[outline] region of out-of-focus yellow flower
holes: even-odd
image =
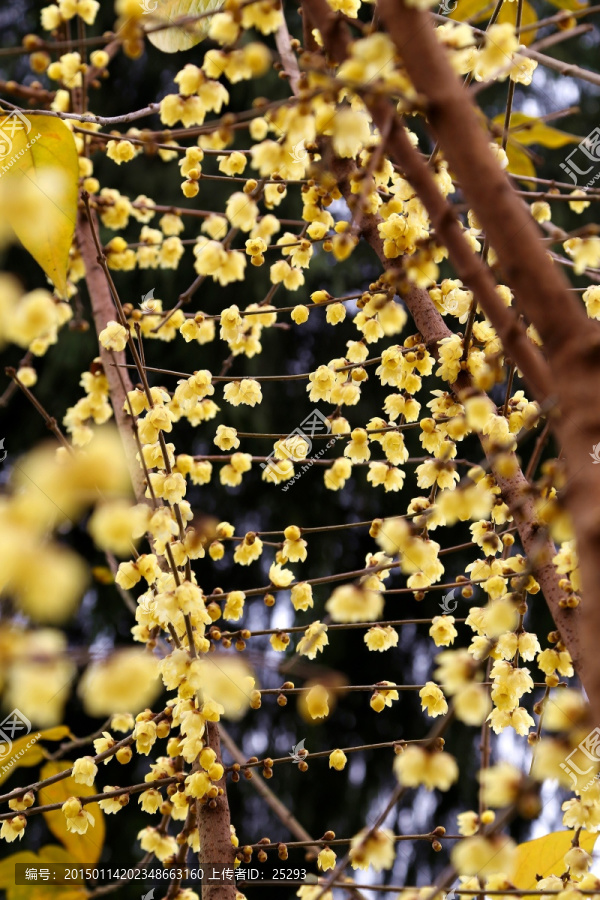
[[[458,874],[462,876],[478,875],[486,877],[500,872],[510,878],[513,873],[516,862],[516,845],[510,838],[504,835],[495,835],[488,837],[477,835],[456,843],[451,853],[452,862]]]
[[[152,703],[160,693],[161,687],[158,671],[158,662],[152,655],[142,649],[128,648],[117,651],[104,661],[92,662],[85,671],[80,681],[78,690],[88,715],[99,717],[118,712],[134,714]]]
[[[307,712],[311,719],[326,718],[329,714],[329,695],[327,690],[322,684],[316,684],[309,690],[304,699]]]

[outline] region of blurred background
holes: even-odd
[[[404,513],[411,498],[422,493],[409,469],[403,491],[387,494],[366,482],[367,467],[356,467],[343,492],[325,490],[322,467],[314,466],[286,491],[262,480],[256,464],[238,489],[220,485],[216,463],[210,485],[188,488],[188,497],[207,536],[222,519],[234,523],[237,533],[345,523]],[[379,714],[370,709],[368,692],[345,693],[324,722],[305,721],[294,699],[281,708],[272,694],[240,721],[226,726],[245,755],[285,757],[301,739],[309,752],[426,736],[431,723],[422,716],[417,692],[405,691],[391,708]],[[248,655],[261,687],[277,687],[288,678],[300,686],[314,679],[334,684],[369,684],[382,680],[419,685],[432,678],[436,651],[425,624],[400,627],[398,647],[380,654],[367,651],[363,630],[331,631],[326,651],[313,661],[294,656],[294,639],[286,653],[273,652],[267,636],[252,638]],[[304,774],[295,765],[275,766],[269,785],[312,836],[319,839],[328,828],[347,838],[378,816],[394,786],[391,748],[352,753],[343,772],[329,771],[326,757],[312,761]],[[347,304],[350,316],[334,330],[323,328],[324,310],[313,310],[307,324],[264,329],[261,356],[234,358],[228,375],[301,374],[344,354],[346,342],[360,337],[352,322],[353,304]],[[222,409],[215,420],[193,429],[185,422],[177,424],[171,437],[180,453],[216,453],[211,437],[221,421],[241,431],[289,433],[313,410],[304,381],[263,383],[263,404],[253,409],[224,404],[218,387],[214,399]],[[447,748],[458,760],[464,777],[447,793],[410,790],[385,824],[399,834],[424,834],[440,824],[455,835],[457,811],[477,808],[476,784],[468,775],[477,768],[481,731],[455,722],[447,734]],[[118,55],[110,67],[110,80],[91,95],[91,110],[106,117],[138,109],[175,90],[172,77],[188,62],[200,65],[209,40],[186,52],[167,56],[149,45],[137,61]],[[34,362],[40,377],[34,394],[58,422],[81,395],[79,380],[98,352],[91,316],[84,281],[74,301],[76,317],[44,357]],[[95,154],[95,174],[103,186],[116,188],[131,199],[143,193],[158,203],[223,211],[229,185],[203,180],[197,199],[183,198],[177,165],[141,156],[121,167]],[[133,618],[113,585],[95,580],[66,630],[74,657],[99,656],[130,643]],[[541,117],[571,107],[569,114],[551,124],[583,138],[600,122],[598,91],[538,66],[531,87],[516,86],[514,110]],[[349,260],[337,265],[331,255],[316,251],[303,287],[293,293],[280,286],[273,300],[276,306],[309,301],[310,292],[323,288],[335,296],[362,291],[381,273],[378,261],[363,243]],[[363,567],[366,554],[378,550],[366,527],[308,536],[308,561],[301,567],[302,577],[313,578]],[[4,394],[0,412],[0,433],[9,456],[0,467],[0,491],[8,485],[14,460],[48,435],[43,422],[21,394]],[[137,305],[151,288],[168,309],[195,277],[190,246],[177,269],[116,272],[115,277],[122,300]],[[436,854],[428,841],[399,842],[394,870],[380,874],[356,872],[357,880],[425,885],[447,864],[451,840]],[[242,845],[267,836],[274,842],[292,837],[244,778],[229,790],[232,818]],[[205,367],[218,374],[226,360],[227,346],[219,340],[202,346],[177,341],[145,341],[146,364],[186,372]],[[267,547],[260,561],[247,569],[232,565],[230,548],[222,561],[198,560],[195,566],[203,591],[264,586],[275,551]],[[264,298],[269,288],[267,268],[248,267],[246,281],[223,288],[206,279],[189,308],[213,314],[236,302],[241,308]],[[107,819],[109,831],[100,866],[129,866],[142,856],[135,835],[151,821],[132,801],[125,811]],[[315,610],[295,615],[285,590],[270,609],[257,597],[246,603],[244,626],[253,630],[291,626],[324,617],[330,586],[315,587]],[[16,0],[0,10],[2,47],[17,47],[26,33],[39,33],[40,3]],[[261,80],[228,86],[232,111],[248,109],[255,97],[286,97],[289,87],[273,70]],[[409,595],[387,595],[384,618],[430,618],[440,613],[441,592],[431,592],[419,603]],[[553,56],[593,69],[598,60],[598,14],[592,31],[551,49]],[[27,291],[46,284],[43,273],[22,248],[13,244],[0,256],[0,270],[15,273]],[[30,71],[27,55],[0,56],[0,93],[17,104],[5,82],[54,84]],[[343,410],[354,428],[381,414],[385,394],[371,370],[359,406]],[[571,146],[551,150],[533,144],[525,148],[539,178],[564,180],[560,165]],[[492,740],[492,757],[527,765],[527,744],[510,731]],[[140,782],[148,761],[135,755],[126,772],[113,761],[98,776],[102,784]],[[97,567],[107,564],[83,528],[72,528],[59,537]],[[85,715],[74,692],[65,709],[65,721],[76,735],[90,734],[102,723]],[[577,217],[564,202],[553,204],[553,223],[569,231],[594,220],[594,205]],[[553,627],[541,593],[531,598],[526,628],[542,636]],[[503,116],[508,86],[507,82],[480,91],[479,101],[488,117]],[[48,843],[47,825],[36,816],[21,846],[1,844],[0,855]],[[453,581],[480,552],[473,546],[445,557],[445,581]],[[560,827],[560,793],[557,788],[544,795],[543,828]],[[275,214],[298,219],[301,212],[298,191],[292,189]],[[91,33],[99,34],[115,25],[112,4],[104,1]],[[532,0],[538,19],[569,6],[570,0]],[[297,4],[285,1],[285,13],[292,34],[302,37]],[[241,450],[267,456],[274,443],[267,439],[242,442]],[[451,545],[470,541],[468,527],[445,530],[444,541]],[[458,455],[479,462],[482,454],[476,439],[462,443]],[[477,589],[470,601],[457,596],[456,618],[466,618],[469,606],[484,601]],[[404,432],[411,457],[423,455],[417,429]],[[2,352],[2,366],[17,366],[24,353],[12,345]],[[419,117],[407,123],[418,133],[422,151],[433,149]],[[129,900],[142,894],[142,884],[121,885],[114,895]],[[536,834],[537,824],[514,823],[513,836],[520,840]],[[17,769],[3,790],[27,783],[33,770]],[[187,219],[182,239],[197,238],[200,220]],[[410,320],[401,337],[370,346],[376,352],[416,331]],[[287,866],[306,865],[304,850],[291,851]],[[132,219],[123,236],[137,242],[141,225]],[[150,373],[150,382],[174,389],[174,380]],[[456,646],[469,644],[471,632],[460,624]],[[14,614],[9,597],[0,606],[4,623]],[[526,461],[535,441],[531,434],[520,449]],[[403,587],[406,579],[396,572],[386,587]],[[293,897],[296,888],[273,889],[279,897]],[[540,688],[525,699],[529,711],[542,692]],[[440,385],[425,379],[421,398]],[[206,172],[217,171],[214,156],[203,163]],[[336,203],[336,218],[348,215],[344,202]],[[249,136],[241,131],[236,146],[247,148]],[[496,386],[494,399],[503,400],[507,385]],[[164,741],[157,742],[150,759],[164,753]],[[364,4],[359,15],[367,21],[374,8]],[[135,124],[160,128],[157,118]],[[0,373],[0,395],[10,382]],[[104,244],[115,235],[102,227]],[[532,663],[534,680],[544,679]],[[442,277],[454,276],[444,263]],[[334,446],[325,457],[341,452]]]

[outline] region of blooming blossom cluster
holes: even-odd
[[[540,637],[528,629],[531,601],[540,591],[537,567],[516,533],[520,521],[502,486],[519,472],[519,443],[537,427],[545,412],[510,375],[504,403],[496,400],[511,368],[500,337],[462,280],[445,275],[448,251],[412,184],[387,157],[365,97],[375,86],[405,112],[418,108],[418,98],[390,36],[364,31],[338,69],[299,54],[298,87],[286,102],[257,101],[246,118],[228,112],[233,85],[265,77],[275,59],[272,40],[284,23],[282,6],[272,0],[244,3],[227,1],[202,26],[212,43],[178,71],[156,108],[162,131],[134,128],[109,133],[97,122],[67,118],[79,157],[79,182],[90,216],[110,235],[100,256],[116,307],[98,329],[98,355],[81,375],[79,399],[62,414],[66,436],[58,450],[43,445],[20,460],[11,492],[0,499],[2,589],[19,613],[14,625],[0,627],[2,675],[10,702],[46,728],[60,723],[76,669],[59,628],[77,609],[89,581],[85,562],[59,539],[70,523],[83,523],[95,547],[114,563],[114,583],[134,608],[133,645],[87,664],[77,689],[87,714],[111,720],[91,751],[72,762],[71,783],[92,788],[103,763],[145,757],[145,787],[137,799],[144,814],[166,816],[175,827],[148,825],[137,835],[142,850],[169,866],[184,848],[201,851],[195,818],[225,795],[227,774],[239,781],[240,765],[226,769],[210,738],[218,722],[255,714],[267,696],[243,653],[254,634],[247,626],[256,588],[215,588],[198,578],[195,562],[229,562],[241,584],[250,565],[268,572],[263,602],[290,610],[301,628],[271,630],[268,644],[274,652],[327,661],[334,626],[364,626],[364,644],[378,661],[401,651],[388,590],[398,583],[420,602],[454,580],[462,599],[478,598],[463,621],[446,611],[429,619],[435,659],[418,696],[426,719],[450,717],[491,737],[509,729],[533,750],[529,776],[505,761],[481,768],[481,809],[461,812],[451,858],[464,890],[511,890],[516,845],[494,829],[496,810],[515,807],[523,816],[537,814],[532,785],[551,778],[572,789],[563,761],[585,735],[585,704],[580,693],[561,684],[574,676],[573,662],[558,630]],[[277,541],[241,527],[234,513],[203,528],[191,501],[198,489],[239,489],[259,467],[266,492],[296,477],[315,452],[307,436],[237,432],[234,408],[256,415],[264,411],[263,377],[245,362],[260,356],[283,324],[298,334],[315,319],[328,334],[325,352],[304,375],[306,406],[320,409],[336,450],[321,460],[324,488],[335,493],[354,483],[396,497],[397,514],[366,523],[371,547],[347,578],[314,579],[312,534],[293,522],[282,521]],[[70,249],[66,291],[23,291],[14,278],[0,276],[0,334],[30,354],[15,376],[26,391],[36,387],[36,362],[59,341],[90,268],[80,241]],[[524,54],[513,24],[494,23],[479,42],[468,23],[449,21],[435,29],[441,47],[459,76],[529,85],[537,63]],[[269,294],[207,312],[192,290],[184,303],[165,295],[135,305],[123,301],[134,271],[177,271],[187,255],[197,276],[223,288],[247,283],[260,268],[270,284]],[[561,506],[562,469],[549,461],[528,486],[537,526],[557,543],[552,559],[563,610],[579,605],[580,577],[572,527]],[[31,66],[52,87],[51,111],[76,114],[74,99],[92,77],[111,75],[109,49],[58,54],[31,53]],[[389,769],[403,788],[448,792],[460,777],[459,762],[439,738],[396,744]],[[146,369],[142,347],[154,341],[177,347],[215,344],[242,374],[231,376],[204,368],[188,373]],[[115,166],[160,166],[179,179],[181,206],[163,207],[145,194],[130,198],[97,177]],[[366,241],[367,225],[378,275],[347,297],[307,288],[310,265],[325,260],[341,268]],[[396,835],[382,824],[352,836],[348,857],[353,869],[392,869]],[[570,900],[600,887],[586,851],[576,843],[564,856],[565,876],[539,879],[539,889],[559,889]],[[562,807],[567,829],[600,831],[600,787],[584,792],[579,784]],[[299,687],[299,712],[310,723],[328,718],[344,695],[316,678]],[[55,34],[75,19],[93,26],[100,5],[94,0],[61,0],[42,9],[42,27]],[[143,53],[146,26],[138,0],[116,0],[123,51],[133,60]],[[600,264],[600,237],[567,238],[563,245],[577,276]],[[36,790],[12,798],[0,834],[9,843],[24,836]],[[431,343],[409,316],[406,296],[417,290],[441,324],[439,338]],[[60,804],[68,833],[83,835],[96,824],[82,793]],[[402,686],[381,679],[366,691],[364,708],[391,717]],[[470,531],[470,561],[457,577],[444,551],[451,529],[460,523]],[[494,266],[496,259],[472,210],[466,209],[460,227],[468,248]],[[118,814],[134,796],[127,788],[102,785],[101,813]],[[433,178],[444,199],[458,190],[446,160],[435,156]],[[215,209],[203,210],[203,181],[223,178],[225,191]],[[218,454],[185,452],[178,444],[182,424]],[[332,11],[359,22],[360,0],[327,0]],[[588,316],[600,320],[600,288],[593,284],[582,293]],[[320,871],[334,870],[338,860],[330,839],[317,854]],[[333,777],[348,764],[343,748],[327,753]],[[536,201],[530,212],[539,223],[550,220],[549,204]],[[278,212],[285,199],[297,203],[296,226]],[[495,290],[502,305],[513,305],[511,289],[499,279]],[[488,463],[467,459],[476,438]],[[416,130],[403,125],[409,145],[422,152]],[[377,397],[377,416],[364,413],[367,393]],[[297,685],[286,681],[277,699],[283,706]],[[231,844],[240,862],[246,857],[232,825]],[[493,144],[500,165],[510,162],[504,147]],[[571,209],[582,213],[587,206],[574,191]],[[136,369],[136,385],[121,375],[129,364]],[[179,890],[179,900],[196,900],[194,891]],[[307,900],[316,895],[304,886],[297,894]],[[142,488],[131,498],[129,476]],[[339,340],[342,322],[352,338]],[[544,701],[531,702],[541,684]],[[409,455],[418,440],[423,456]],[[155,711],[162,690],[169,700]],[[257,457],[255,437],[267,451]],[[428,9],[429,0],[407,4]]]

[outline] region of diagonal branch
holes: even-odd
[[[117,427],[120,434],[127,460],[134,493],[138,502],[145,503],[145,491],[144,474],[136,457],[137,449],[134,436],[132,422],[125,409],[126,395],[133,388],[125,364],[125,351],[113,354],[100,344],[99,350],[104,372],[108,382],[111,402]],[[78,248],[85,266],[85,277],[91,304],[95,327],[98,335],[109,321],[116,318],[115,306],[103,271],[98,261],[98,256],[91,224],[84,212],[80,210],[76,232]],[[114,366],[115,361],[120,368]]]
[[[561,496],[573,522],[581,568],[583,603],[580,627],[586,686],[595,722],[600,720],[600,664],[595,639],[600,630],[600,605],[595,600],[600,574],[600,472],[590,464],[589,455],[600,435],[600,412],[597,401],[600,385],[600,327],[588,319],[582,305],[571,291],[562,270],[551,262],[541,241],[539,228],[514,190],[490,150],[488,133],[483,129],[470,96],[458,80],[436,38],[431,17],[396,0],[379,0],[379,10],[417,91],[427,99],[427,118],[461,187],[495,251],[520,308],[542,337],[561,414],[553,426],[563,446],[567,465],[568,482]],[[498,325],[492,311],[483,306],[494,326]]]
[[[556,625],[576,665],[579,677],[584,680],[582,656],[577,626],[579,616],[577,610],[564,609],[558,604],[565,596],[559,585],[559,577],[551,561],[556,551],[552,539],[540,529],[535,519],[532,500],[528,495],[529,485],[518,465],[513,457],[515,475],[505,476],[492,463],[492,470],[503,496],[515,518],[524,550],[531,559],[538,579]],[[549,382],[546,364],[540,355],[529,350],[530,344],[520,336],[521,328],[510,311],[494,302],[492,323],[503,336],[503,342],[520,368],[528,373],[535,386],[547,386]],[[331,11],[325,0],[303,0],[304,16],[320,29],[327,54],[339,63],[345,58],[350,40],[345,23]],[[417,327],[429,348],[434,348],[438,341],[452,333],[447,327],[426,290],[414,287],[403,297]],[[393,150],[401,152],[397,160],[405,171],[409,168],[426,194],[428,203],[434,205],[435,215],[440,215],[439,202],[426,183],[426,179],[431,177],[430,172],[422,172],[411,157],[416,153],[407,141],[408,147],[395,142]],[[362,235],[376,252],[385,268],[390,269],[393,261],[386,259],[377,226],[380,219],[377,215],[363,216]],[[348,163],[335,160],[331,165],[342,193],[348,200],[351,196],[349,177],[352,168]],[[468,386],[468,379],[463,375],[455,389],[460,393]],[[484,294],[478,294],[485,312],[488,292],[484,290]],[[396,134],[403,130],[398,116],[398,123],[391,133]],[[445,221],[450,221],[445,213]]]

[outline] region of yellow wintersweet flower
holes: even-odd
[[[479,772],[479,779],[481,784],[483,801],[485,805],[494,808],[500,808],[509,806],[518,798],[524,777],[521,771],[508,762],[501,762]]]
[[[106,153],[107,157],[119,165],[123,162],[127,162],[134,158],[136,154],[136,150],[134,146],[130,141],[124,140],[112,140],[107,143],[107,149]]]
[[[241,591],[231,591],[227,596],[226,602],[223,611],[223,618],[229,621],[237,621],[242,617],[245,603],[245,594]]]
[[[109,814],[115,814],[128,804],[129,798],[128,794],[124,792],[123,794],[108,798],[98,801],[98,804],[104,813]],[[104,786],[103,792],[111,792],[119,788],[116,786]]]
[[[408,787],[416,787],[422,784],[429,790],[436,788],[446,792],[457,779],[459,774],[458,766],[455,759],[448,753],[437,751],[430,751],[412,744],[402,753],[394,758],[394,771],[400,783]]]
[[[389,829],[370,829],[366,828],[353,837],[349,853],[351,866],[355,869],[359,868],[365,870],[372,864],[375,871],[379,872],[383,869],[391,869],[395,859],[395,846],[394,833]]]
[[[258,559],[262,553],[263,548],[263,544],[260,538],[252,532],[246,534],[243,541],[238,544],[234,553],[234,561],[241,565],[248,565]]]
[[[347,762],[347,758],[345,753],[340,749],[336,749],[330,754],[329,759],[329,768],[333,768],[338,771],[342,771],[345,767]]]
[[[281,631],[270,636],[270,643],[272,648],[277,652],[282,652],[286,650],[289,644],[290,640],[289,636]]]
[[[149,508],[144,504],[133,506],[123,501],[111,501],[97,505],[88,525],[88,529],[96,545],[102,549],[113,553],[120,557],[130,554],[134,543],[141,538],[146,529],[150,512]]]
[[[243,7],[241,13],[241,21],[244,29],[255,28],[263,34],[270,34],[276,31],[283,20],[282,10],[271,0],[260,0],[260,2]]]
[[[161,862],[175,855],[179,848],[175,838],[169,835],[162,834],[158,829],[149,826],[140,831],[137,836],[140,841],[141,848],[145,851],[153,853],[157,858]]]
[[[332,141],[335,154],[343,158],[353,158],[357,156],[362,148],[370,139],[370,133],[369,122],[365,113],[349,108],[342,108],[335,116],[330,126],[333,133]]]
[[[302,324],[308,320],[309,314],[309,308],[302,304],[298,304],[300,305],[295,306],[290,315],[293,321],[297,324]]]
[[[389,431],[382,436],[381,445],[387,459],[394,466],[407,462],[409,456],[408,451],[405,445],[404,438],[401,432]]]
[[[41,11],[41,24],[45,31],[53,31],[60,26],[63,20],[58,6],[54,4],[44,7]]]
[[[163,798],[160,792],[154,787],[143,792],[139,795],[138,802],[145,813],[154,814],[159,808],[163,802]]]
[[[133,715],[126,713],[120,713],[113,716],[111,720],[110,726],[112,729],[121,733],[125,733],[131,731],[135,725]]]
[[[519,44],[515,31],[514,25],[508,23],[497,23],[490,26],[486,33],[485,42],[477,57],[474,69],[475,79],[479,81],[488,81],[495,77],[499,80],[505,80],[507,76],[515,53]]]
[[[289,525],[284,531],[284,536],[285,540],[283,548],[286,556],[292,561],[303,561],[306,557],[305,549],[307,544],[301,537],[302,533],[301,529],[295,525]],[[291,558],[296,555],[296,558]]]
[[[89,812],[84,809],[80,800],[76,797],[69,797],[63,804],[61,808],[66,820],[67,831],[78,834],[85,834],[90,824],[94,826],[95,822],[94,818]]]
[[[157,660],[146,651],[132,647],[117,651],[106,660],[92,663],[88,666],[80,681],[78,689],[88,715],[98,717],[117,712],[126,712],[135,713],[152,703],[160,691]]]
[[[529,58],[517,52],[513,58],[513,65],[510,70],[509,74],[512,81],[521,84],[528,85],[532,84],[533,74],[538,65],[537,61]]]
[[[327,625],[316,619],[307,629],[298,644],[296,650],[301,655],[305,655],[310,659],[314,659],[318,652],[322,652],[324,647],[329,643],[327,632]]]
[[[391,682],[385,681],[378,682],[378,683],[377,689],[373,694],[370,700],[370,705],[373,710],[379,713],[386,707],[391,707],[393,701],[397,701],[399,697],[398,691],[394,689],[385,689],[385,686],[391,684]]]
[[[309,374],[309,384],[306,389],[309,391],[309,399],[314,402],[320,400],[329,401],[332,389],[335,383],[335,373],[328,366],[322,365],[313,373]]]
[[[20,812],[29,808],[35,804],[35,795],[33,791],[29,789],[25,794],[8,801],[8,805],[11,810]]]
[[[61,81],[64,86],[71,89],[80,87],[82,83],[82,66],[81,57],[78,52],[64,53],[58,61],[52,63],[48,66],[47,73],[50,78],[57,81]]]
[[[92,786],[95,777],[97,773],[98,769],[92,757],[87,756],[77,759],[73,767],[72,777],[75,782],[89,786]]]
[[[224,399],[235,407],[241,404],[252,406],[262,403],[262,394],[260,384],[253,379],[242,379],[244,380],[231,382],[227,384],[224,390]]]
[[[242,192],[236,192],[229,197],[226,206],[225,213],[232,226],[238,228],[243,231],[248,232],[255,226],[259,212],[258,207],[255,201],[248,195]]]
[[[358,463],[368,461],[371,455],[369,447],[369,436],[366,430],[362,428],[355,428],[351,434],[351,439],[346,446],[344,450],[344,455],[350,458],[353,463]]]
[[[65,20],[71,19],[77,14],[87,25],[91,25],[95,22],[96,15],[100,7],[98,0],[59,0],[59,8],[61,17]]]
[[[482,725],[489,715],[492,704],[487,689],[480,684],[473,682],[457,692],[454,697],[454,707],[457,718],[461,721],[468,725],[475,726]]]
[[[596,268],[600,263],[600,238],[594,236],[585,238],[571,238],[564,242],[563,246],[567,253],[575,261],[574,270],[575,274],[580,275],[589,267]]]
[[[21,840],[23,836],[27,821],[26,816],[19,815],[11,818],[6,819],[2,822],[2,826],[0,830],[0,838],[5,840],[9,843],[17,839]]]
[[[455,618],[450,615],[434,616],[429,632],[429,634],[433,639],[436,646],[450,646],[454,641],[458,633],[454,626]]]
[[[318,854],[317,861],[318,868],[322,871],[326,871],[335,867],[337,857],[334,851],[328,847],[324,847]]]
[[[126,329],[120,324],[115,321],[109,321],[104,329],[100,332],[99,337],[100,343],[106,348],[118,352],[124,350],[127,343],[128,334]]]
[[[466,837],[474,835],[477,831],[479,827],[479,815],[473,811],[466,811],[457,815],[458,830],[460,834]]]
[[[311,719],[324,718],[329,715],[329,704],[328,706],[329,695],[327,690],[322,684],[315,684],[308,692],[305,699],[307,709]]]
[[[185,780],[185,790],[186,796],[192,797],[196,799],[200,799],[205,796],[211,785],[211,780],[207,772],[197,772],[188,776]]]
[[[544,727],[550,731],[568,731],[583,721],[587,712],[587,706],[583,695],[576,690],[565,688],[551,694],[544,711]]]
[[[301,582],[294,585],[291,590],[291,601],[293,606],[296,611],[305,611],[313,606],[312,586],[305,582]]]
[[[381,617],[384,605],[384,599],[382,594],[376,591],[368,590],[358,585],[344,585],[335,588],[325,605],[326,609],[334,622],[346,622],[375,621]]]
[[[346,317],[347,310],[343,303],[335,303],[327,305],[326,316],[326,320],[329,324],[336,325],[344,321]]]
[[[434,717],[441,715],[445,715],[448,710],[448,706],[445,698],[439,687],[432,682],[427,682],[424,687],[420,690],[419,695],[421,702],[422,708],[429,716]]]
[[[535,721],[524,708],[518,706],[512,709],[504,709],[494,708],[487,718],[493,731],[497,734],[501,733],[506,727],[512,727],[518,735],[524,736],[528,734],[529,730],[535,726]],[[540,745],[536,745],[536,755],[538,753]],[[555,774],[545,777],[559,777]]]
[[[47,347],[57,339],[57,328],[61,324],[59,308],[54,302],[50,293],[43,289],[37,289],[21,296],[17,283],[6,275],[0,283],[2,288],[2,304],[0,308],[0,327],[2,334],[2,341],[6,340],[17,344],[22,347],[30,347],[37,356],[43,355]],[[39,353],[36,347],[38,340],[40,342]]]
[[[564,855],[564,863],[566,868],[573,876],[581,876],[586,874],[592,862],[592,857],[582,847],[573,847]]]
[[[367,479],[374,487],[383,486],[386,492],[390,491],[395,492],[402,489],[405,478],[405,473],[396,467],[381,461],[369,463],[369,470],[367,475]]]
[[[369,629],[364,636],[364,640],[369,650],[382,652],[398,645],[398,632],[391,626],[387,626],[383,627],[378,625]]]
[[[456,843],[451,852],[451,858],[458,875],[463,876],[476,875],[484,877],[500,873],[510,878],[514,871],[516,863],[516,846],[513,840],[505,835],[498,834],[487,837],[479,834]]]
[[[269,577],[270,583],[277,587],[287,587],[294,579],[294,573],[289,569],[283,568],[279,563],[273,563],[269,570]]]
[[[546,676],[552,676],[556,671],[564,677],[572,677],[574,672],[570,655],[567,650],[557,650],[553,648],[547,648],[538,654],[536,662],[539,668],[543,671]]]
[[[303,272],[299,268],[293,267],[285,260],[279,260],[270,267],[270,279],[273,284],[283,283],[284,287],[289,290],[294,291],[303,285],[305,280]]]
[[[597,831],[600,824],[600,807],[598,803],[600,795],[600,785],[596,779],[588,788],[582,796],[565,801],[561,806],[564,812],[563,823],[566,827],[576,829],[582,827],[591,832]]]

